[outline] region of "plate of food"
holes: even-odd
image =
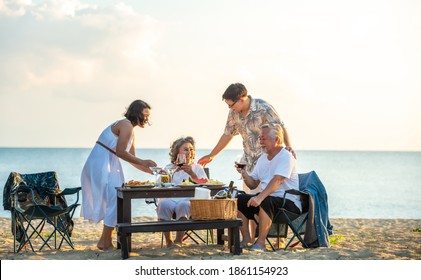
[[[202,186],[210,187],[214,186],[215,187],[221,187],[225,185],[224,183],[216,184],[214,183],[210,184],[206,183],[208,184],[203,184]]]
[[[206,182],[202,185],[207,186],[219,186],[217,187],[223,186],[226,184],[218,180],[212,179],[208,179],[207,182]]]
[[[188,187],[211,186],[215,186],[220,187],[226,185],[222,182],[214,179],[198,178],[192,179],[191,178],[188,180],[186,180],[182,182],[183,183],[176,185],[179,187]]]
[[[151,188],[155,186],[154,182],[149,181],[143,181],[131,180],[126,183],[125,182],[125,187],[131,187],[129,188],[136,187],[140,187]]]
[[[191,188],[202,186],[202,184],[197,184],[191,183],[185,184],[187,183],[181,183],[183,184],[179,184],[175,186],[180,187],[186,188],[187,187],[193,187]]]

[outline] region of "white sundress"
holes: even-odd
[[[81,176],[82,196],[82,206],[81,215],[87,220],[97,223],[103,219],[105,226],[114,227],[117,221],[116,207],[117,209],[116,194],[117,194],[115,187],[119,187],[125,182],[124,175],[120,161],[117,156],[98,144],[95,144],[83,168]],[[112,132],[111,127],[117,124],[119,120],[106,128],[97,139],[111,149],[115,151],[116,149],[118,137]],[[126,149],[128,152],[131,147],[133,139],[133,133]],[[126,118],[119,121],[128,121]]]

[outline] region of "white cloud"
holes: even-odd
[[[31,5],[31,1],[30,0],[24,1],[26,0],[0,0],[0,15],[2,14],[8,17],[16,17],[24,15],[26,12],[26,8]]]
[[[0,56],[0,73],[7,77],[6,82],[0,85],[0,95],[5,93],[16,84],[20,85],[15,94],[39,93],[53,91],[59,95],[62,88],[73,87],[88,91],[96,84],[104,84],[101,94],[110,95],[118,94],[113,86],[106,86],[114,81],[138,81],[140,77],[147,77],[158,68],[154,46],[159,40],[163,24],[149,16],[143,16],[135,13],[131,7],[121,3],[114,6],[103,8],[88,4],[83,4],[78,1],[63,1],[55,0],[37,4],[19,2],[14,5],[8,2],[2,2],[0,12],[3,16],[0,37],[2,44]],[[93,95],[91,91],[81,95]],[[122,83],[123,91],[126,84]]]
[[[133,99],[144,99],[152,105],[154,126],[140,132],[143,147],[166,147],[170,141],[181,134],[195,136],[200,147],[212,147],[218,140],[226,120],[227,109],[220,97],[231,82],[243,82],[254,97],[264,98],[275,106],[286,123],[298,148],[325,149],[419,149],[419,144],[404,145],[401,137],[412,138],[406,143],[419,143],[421,132],[416,122],[420,117],[415,105],[420,104],[421,40],[419,34],[421,4],[415,1],[395,0],[385,3],[379,0],[358,0],[345,3],[331,0],[315,1],[236,1],[128,1],[109,6],[110,1],[42,1],[0,1],[0,111],[3,117],[13,115],[13,125],[4,117],[0,119],[0,130],[7,131],[16,124],[25,124],[26,132],[19,129],[0,138],[0,145],[71,146],[86,146],[93,141],[106,122],[115,120]],[[394,133],[387,142],[379,131],[382,123],[394,123]],[[174,117],[175,107],[185,107],[186,117]],[[24,133],[34,134],[34,141],[28,141]],[[48,131],[48,137],[40,136],[38,131]],[[334,141],[340,135],[349,140]],[[388,96],[393,96],[393,102],[385,102]],[[58,120],[66,126],[57,126]],[[79,137],[65,137],[69,134]]]

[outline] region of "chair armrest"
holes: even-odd
[[[286,193],[294,195],[300,195],[304,193],[298,190],[292,189],[288,189],[290,190],[286,190],[285,193],[286,195]],[[285,195],[284,196],[285,198]]]
[[[78,193],[81,189],[81,187],[76,187],[74,188],[66,188],[61,192],[56,195],[70,195]]]
[[[302,194],[306,194],[298,190],[294,189],[289,189],[284,192],[284,196],[283,197],[284,199],[282,204],[280,208],[283,208],[285,205],[286,199],[286,195],[288,194],[301,196]]]
[[[10,191],[11,196],[12,194],[15,195],[19,192],[30,192],[31,190],[31,188],[24,184],[20,184],[20,185]]]

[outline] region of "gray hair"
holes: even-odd
[[[268,128],[269,130],[269,136],[273,139],[275,139],[278,138],[282,144],[283,142],[283,131],[282,127],[278,124],[274,123],[276,124],[269,123],[271,124],[263,124],[261,127],[261,129]]]

